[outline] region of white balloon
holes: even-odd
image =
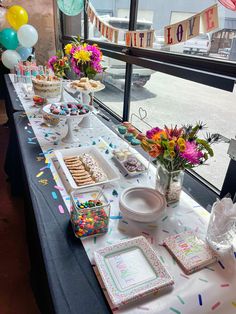
[[[21,56],[14,50],[7,50],[2,53],[2,62],[4,66],[10,69],[14,69],[14,66],[21,60]]]
[[[0,7],[0,31],[3,27],[4,29],[6,24],[7,24],[6,15],[7,10],[4,8]]]
[[[26,24],[22,26],[21,26],[17,32],[18,40],[20,44],[24,47],[29,48],[33,47],[37,42],[38,40],[38,32],[32,25]]]

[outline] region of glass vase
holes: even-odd
[[[169,171],[163,166],[159,163],[157,163],[156,166],[157,169],[156,174],[156,189],[165,196],[167,203],[170,204],[175,203],[179,201],[183,183],[184,171],[182,170],[173,171]]]

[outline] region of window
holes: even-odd
[[[180,124],[202,121],[208,125],[207,132],[220,134],[224,138],[224,142],[214,145],[215,157],[209,160],[209,166],[196,168],[194,175],[198,174],[221,191],[230,159],[227,154],[230,138],[234,138],[236,131],[234,124],[236,90],[234,86],[236,76],[236,13],[226,9],[218,3],[219,13],[219,28],[210,33],[204,33],[201,26],[199,35],[183,43],[169,46],[165,44],[164,35],[164,27],[188,18],[219,2],[212,0],[199,1],[191,0],[172,1],[150,0],[151,1],[137,0],[124,1],[118,0],[108,1],[91,0],[90,2],[99,16],[99,19],[111,27],[119,29],[119,35],[116,42],[110,41],[98,31],[95,25],[88,18],[88,24],[82,20],[82,28],[86,29],[87,24],[88,35],[86,39],[91,43],[96,42],[102,48],[104,56],[104,65],[107,69],[101,78],[106,86],[106,89],[94,95],[108,108],[126,120],[134,113],[138,114],[140,106],[147,111],[147,122],[152,126],[167,124]],[[153,49],[125,48],[125,31],[132,30],[155,30]],[[133,117],[133,123],[144,132],[148,127]],[[194,190],[195,186],[199,181],[194,177],[190,181],[195,185],[189,189]]]

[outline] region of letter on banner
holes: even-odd
[[[202,20],[203,22],[204,32],[208,32],[212,31],[217,28],[219,27],[218,12],[218,6],[216,5],[213,6],[205,10],[201,13]]]
[[[129,47],[131,47],[132,39],[132,32],[126,32],[125,37],[126,46]]]
[[[172,24],[174,25],[167,26],[164,28],[164,32],[165,44],[170,45],[177,43],[175,42],[176,30],[175,25],[177,24]]]
[[[108,40],[111,41],[113,41],[113,28],[109,28],[108,36]]]
[[[93,10],[91,10],[90,17],[90,21],[93,25],[95,14]]]
[[[176,24],[176,42],[179,43],[186,41],[186,36],[187,26],[187,22],[186,20]]]
[[[187,20],[187,40],[188,40],[194,37],[199,35],[200,25],[200,14],[196,14]]]
[[[144,36],[145,32],[140,32],[138,33],[139,39],[139,47],[142,48],[144,47]]]
[[[101,26],[101,33],[103,37],[105,33],[105,24],[102,23]]]
[[[132,45],[133,47],[137,47],[137,33],[136,32],[132,32]]]
[[[119,30],[115,30],[114,33],[114,42],[117,43],[118,43]]]

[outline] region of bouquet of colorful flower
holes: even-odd
[[[141,146],[152,157],[169,171],[173,171],[189,169],[205,163],[209,156],[213,156],[213,151],[210,145],[217,140],[217,136],[209,136],[205,139],[198,138],[198,132],[203,129],[204,125],[200,122],[195,125],[196,126],[189,125],[178,128],[177,126],[169,128],[166,126],[162,129],[157,127],[147,131],[146,136],[142,139]]]
[[[63,52],[59,51],[57,51],[56,55],[49,58],[48,63],[47,63],[49,67],[54,73],[55,75],[59,77],[64,78],[66,77],[65,70],[70,69],[68,57],[66,56],[64,56]]]
[[[94,78],[94,77],[97,73],[101,73],[103,70],[101,63],[102,61],[102,53],[98,46],[95,44],[91,45],[84,43],[82,43],[79,39],[75,39],[72,43],[67,44],[64,48],[65,54],[69,57],[73,71],[79,76],[82,76],[87,77],[90,79]]]

